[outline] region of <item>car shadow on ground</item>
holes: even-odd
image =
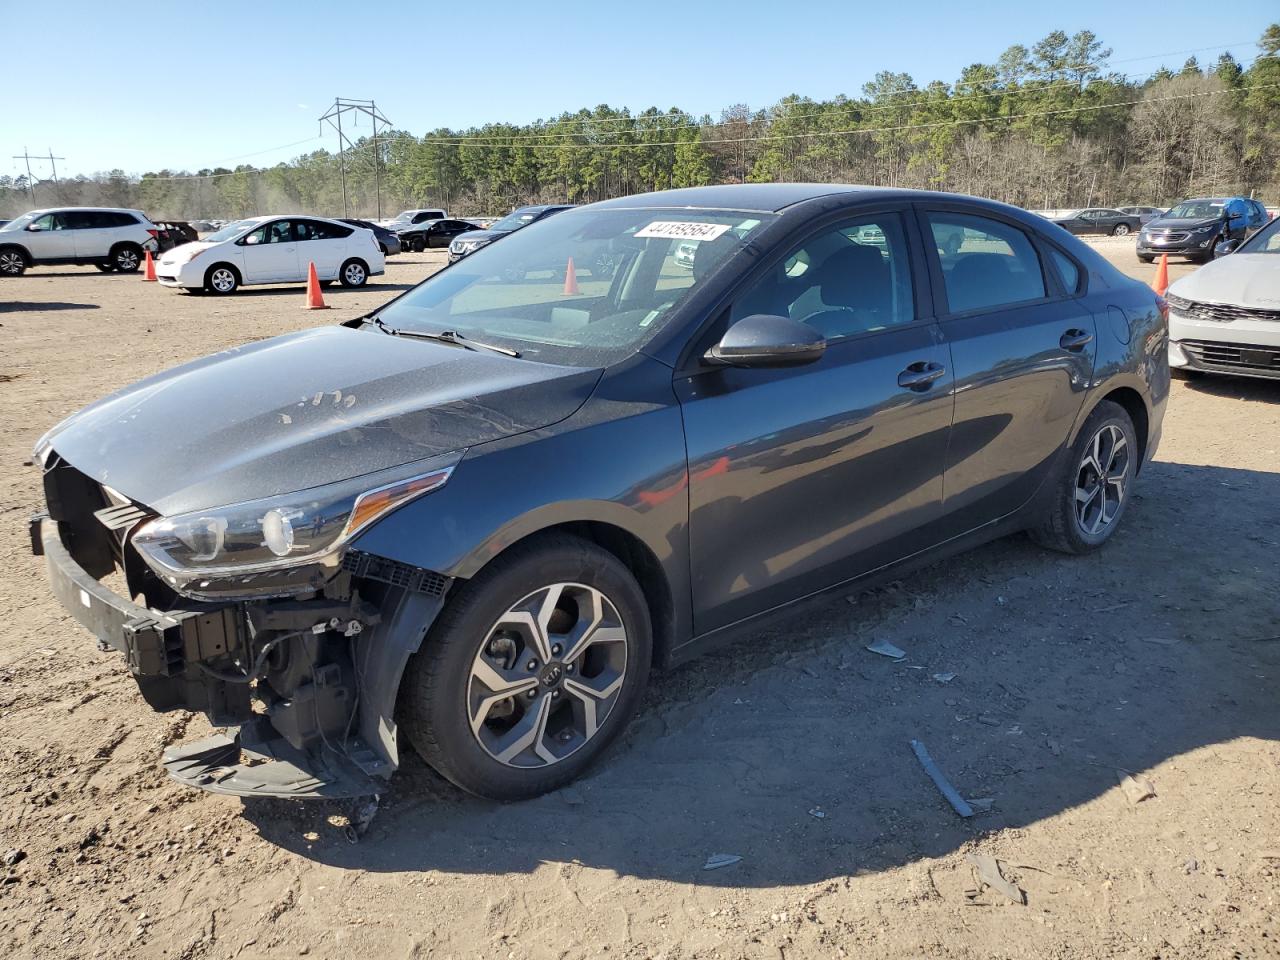
[[[1270,379],[1208,375],[1201,374],[1184,381],[1185,386],[1194,391],[1219,397],[1280,403],[1280,379]]]
[[[6,301],[0,300],[0,313],[21,312],[39,312],[69,310],[88,310],[99,309],[99,304],[49,301],[34,302],[22,301]]]
[[[627,732],[576,785],[529,802],[503,805],[469,798],[433,774],[410,750],[366,836],[357,844],[346,843],[332,818],[353,806],[246,800],[243,813],[269,842],[321,863],[370,871],[530,872],[545,862],[576,862],[626,875],[729,888],[808,884],[949,854],[992,830],[1026,827],[1102,796],[1125,814],[1119,772],[1143,772],[1192,750],[1242,737],[1280,739],[1280,706],[1274,679],[1280,671],[1280,517],[1280,474],[1155,462],[1140,479],[1124,525],[1106,549],[1081,558],[1049,553],[1022,537],[1008,538],[868,593],[838,594],[751,638],[655,679],[646,702]],[[963,797],[991,800],[990,809],[966,820],[955,814],[923,772],[909,746],[919,738]],[[898,663],[865,650],[866,643],[887,638],[909,654]],[[743,857],[725,869],[703,869],[714,853]]]

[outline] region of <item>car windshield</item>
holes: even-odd
[[[232,239],[244,231],[255,225],[258,221],[246,219],[232,223],[211,234],[201,238],[204,242],[220,242]]]
[[[1204,219],[1220,217],[1225,204],[1224,200],[1194,200],[1180,203],[1167,212],[1164,216],[1169,219]]]
[[[1244,253],[1257,253],[1280,254],[1280,216],[1261,229],[1238,248],[1237,252]]]
[[[769,214],[723,211],[601,209],[564,212],[481,249],[429,279],[379,312],[377,318],[388,328],[423,333],[456,332],[467,338],[509,348],[532,360],[583,367],[605,366],[627,358],[668,323],[679,307],[708,276],[743,247],[744,242],[774,218]],[[676,250],[693,240],[696,248],[692,256]]]
[[[512,231],[517,230],[531,223],[538,214],[537,210],[525,208],[515,211],[493,224],[490,229],[497,231]]]
[[[29,212],[12,220],[0,227],[0,232],[6,232],[20,230],[24,228],[39,216],[40,212]]]

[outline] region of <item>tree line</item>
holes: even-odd
[[[946,190],[989,197],[1033,209],[1147,203],[1164,206],[1189,195],[1240,193],[1280,202],[1280,24],[1272,24],[1261,34],[1257,54],[1244,64],[1229,52],[1204,65],[1192,57],[1180,67],[1133,78],[1110,69],[1111,51],[1091,31],[1053,32],[1031,46],[1013,45],[993,63],[973,63],[953,82],[933,81],[920,86],[909,74],[881,71],[855,96],[818,100],[793,94],[762,110],[734,104],[715,117],[653,107],[638,113],[603,105],[528,124],[492,123],[464,130],[390,131],[358,142],[346,155],[346,186],[351,216],[374,216],[379,182],[384,215],[413,206],[445,206],[460,216],[504,213],[516,205],[538,202],[589,202],[642,191],[725,182],[803,181],[840,182]],[[248,166],[128,174],[121,170],[35,184],[36,205],[75,204],[139,207],[158,219],[208,219],[285,212],[342,215],[340,158],[324,149],[266,168]],[[32,207],[26,177],[0,177],[0,216]]]

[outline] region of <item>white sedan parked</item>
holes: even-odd
[[[362,287],[370,276],[383,275],[386,262],[372,231],[330,219],[304,216],[270,216],[240,220],[196,242],[184,244],[164,253],[157,266],[157,278],[161,284],[194,292],[204,289],[216,294],[229,294],[244,285],[306,282],[309,264],[314,263],[320,282],[340,281],[346,287]]]
[[[1274,220],[1237,247],[1169,287],[1169,365],[1176,374],[1185,377],[1206,373],[1280,379],[1280,220]]]

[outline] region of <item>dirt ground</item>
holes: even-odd
[[[184,296],[131,277],[46,268],[0,284],[0,851],[0,956],[11,958],[449,957],[790,958],[810,957],[1079,958],[1280,957],[1280,383],[1222,380],[1175,384],[1158,459],[1141,477],[1123,528],[1106,550],[1082,559],[1047,553],[1019,536],[865,594],[836,598],[790,623],[656,679],[638,720],[579,785],[526,804],[498,806],[461,795],[410,755],[363,839],[351,844],[343,830],[353,806],[232,800],[171,784],[156,763],[163,745],[205,735],[204,717],[150,712],[115,654],[102,654],[49,596],[41,563],[29,555],[25,519],[40,506],[39,471],[28,462],[33,443],[46,428],[91,399],[157,369],[244,341],[351,317],[428,274],[442,257],[414,254],[392,259],[383,282],[363,292],[328,290],[329,313],[305,312],[300,287],[247,291],[227,299]],[[922,771],[909,744],[918,738],[978,813],[961,820]],[[968,854],[989,854],[1025,896],[1024,905],[976,882]],[[1128,243],[1098,242],[1125,271],[1149,280]],[[1156,796],[1132,804],[1119,785],[1125,771],[1150,783]],[[864,649],[882,638],[908,651],[897,663]],[[718,853],[742,858],[720,869],[703,868]]]

